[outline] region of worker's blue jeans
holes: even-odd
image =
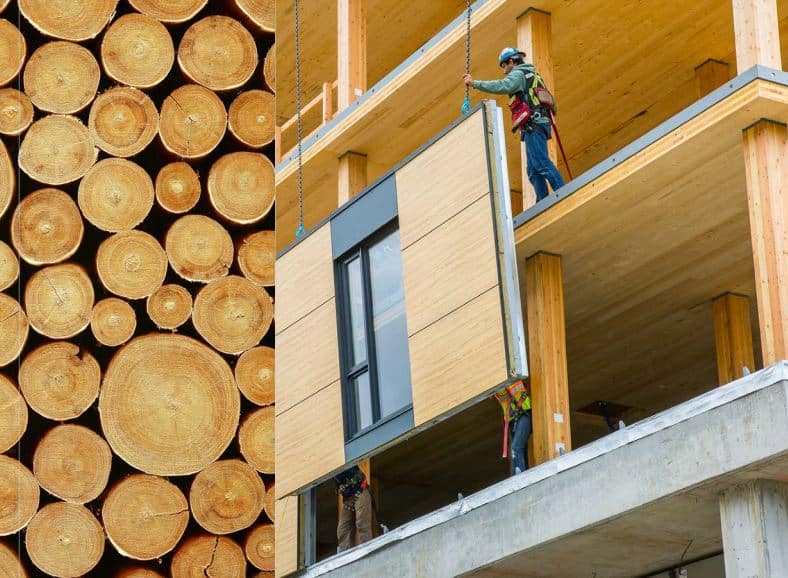
[[[529,410],[519,416],[515,422],[510,426],[511,434],[511,474],[516,475],[518,467],[520,472],[522,472],[528,469],[528,453],[527,449],[528,439],[532,431],[532,426],[531,411]]]
[[[525,143],[527,167],[527,176],[535,191],[537,203],[548,196],[548,181],[554,192],[565,184],[555,165],[549,157],[547,147],[547,142],[551,137],[551,129],[549,125],[543,124],[534,124],[522,131],[521,140]]]

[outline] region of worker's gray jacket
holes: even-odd
[[[484,92],[495,94],[506,94],[511,96],[525,91],[527,84],[526,75],[535,73],[535,67],[531,64],[522,64],[516,66],[503,80],[492,80],[488,81],[478,80],[473,80],[473,88],[477,89]],[[545,116],[540,116],[531,122],[542,124],[549,124],[549,118]]]

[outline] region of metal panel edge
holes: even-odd
[[[485,141],[495,237],[501,311],[507,362],[508,377],[527,377],[528,372],[521,298],[520,294],[508,171],[502,110],[494,101],[485,101],[484,112]]]

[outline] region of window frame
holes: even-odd
[[[353,441],[412,410],[412,394],[410,403],[386,416],[380,416],[380,386],[378,378],[378,365],[377,350],[374,332],[374,318],[372,304],[372,281],[370,273],[369,249],[378,242],[400,228],[396,216],[335,260],[335,275],[338,301],[337,306],[339,321],[339,344],[345,443]],[[366,349],[366,361],[353,365],[353,356],[352,329],[348,267],[355,259],[359,259],[361,276],[363,287],[363,313]],[[364,374],[368,373],[372,408],[372,420],[371,424],[357,430],[356,399],[354,380]]]

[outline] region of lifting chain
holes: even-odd
[[[296,62],[295,71],[296,96],[297,134],[297,153],[298,171],[297,175],[298,197],[298,211],[299,217],[298,226],[296,230],[296,238],[299,239],[305,234],[304,223],[303,198],[303,176],[302,153],[302,128],[301,105],[301,73],[300,66],[301,62],[300,55],[300,27],[299,0],[294,0],[295,46],[295,58]]]
[[[466,0],[466,49],[465,74],[470,74],[471,48],[471,0]],[[470,96],[470,85],[465,85],[465,99],[462,106],[461,111],[463,115],[468,113],[471,107]]]

